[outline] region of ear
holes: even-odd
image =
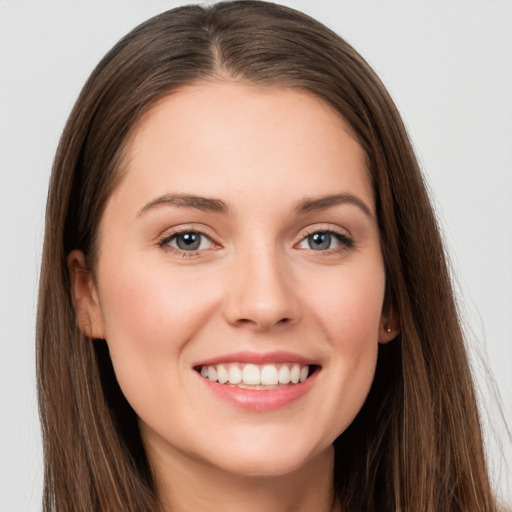
[[[74,250],[69,255],[67,259],[68,269],[71,283],[70,290],[76,315],[77,324],[83,334],[91,338],[105,339],[105,332],[103,318],[100,307],[97,292],[92,273],[88,268],[85,257],[82,251],[78,250]]]
[[[386,296],[383,307],[379,327],[379,335],[378,337],[379,343],[385,344],[393,340],[400,332],[398,316],[395,308],[388,296]]]

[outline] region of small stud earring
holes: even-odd
[[[385,329],[387,333],[391,333],[392,329],[389,327],[388,327]]]

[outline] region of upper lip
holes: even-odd
[[[238,362],[255,364],[290,363],[299,363],[305,365],[318,365],[318,362],[309,358],[292,352],[282,351],[263,352],[245,351],[224,354],[196,362],[193,366],[206,366],[224,363],[234,363]]]

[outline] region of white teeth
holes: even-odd
[[[211,381],[215,382],[217,379],[217,372],[215,368],[216,367],[210,366],[208,368],[208,379]]]
[[[272,386],[296,384],[300,382],[304,382],[309,376],[309,366],[305,366],[298,363],[272,364],[258,365],[250,363],[246,364],[242,363],[226,363],[215,365],[205,365],[201,366],[200,371],[201,376],[213,382],[218,382],[221,384],[226,384],[248,386]]]
[[[217,377],[218,381],[222,384],[226,383],[229,379],[229,373],[227,369],[226,369],[224,365],[219,365],[217,368]]]
[[[277,385],[279,381],[278,376],[278,372],[277,368],[273,365],[265,365],[261,370],[261,384],[266,385]]]
[[[292,368],[291,367],[290,376],[291,382],[294,384],[298,383],[300,379],[300,375],[301,369],[299,365],[298,364],[294,364]]]
[[[252,364],[246,364],[243,369],[242,373],[243,383],[247,385],[257,385],[261,384],[260,377],[260,370],[256,365]]]
[[[291,379],[290,378],[290,371],[288,367],[289,366],[283,365],[280,369],[278,375],[278,379],[280,384],[289,384]]]
[[[232,384],[238,384],[242,382],[242,371],[238,366],[234,365],[230,365],[229,372],[229,383]]]

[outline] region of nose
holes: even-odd
[[[257,331],[267,331],[275,326],[296,323],[300,316],[300,306],[292,273],[284,255],[280,255],[278,250],[273,247],[261,250],[249,250],[240,255],[230,269],[229,287],[226,293],[226,299],[224,305],[224,315],[228,323],[234,326],[247,328]]]

